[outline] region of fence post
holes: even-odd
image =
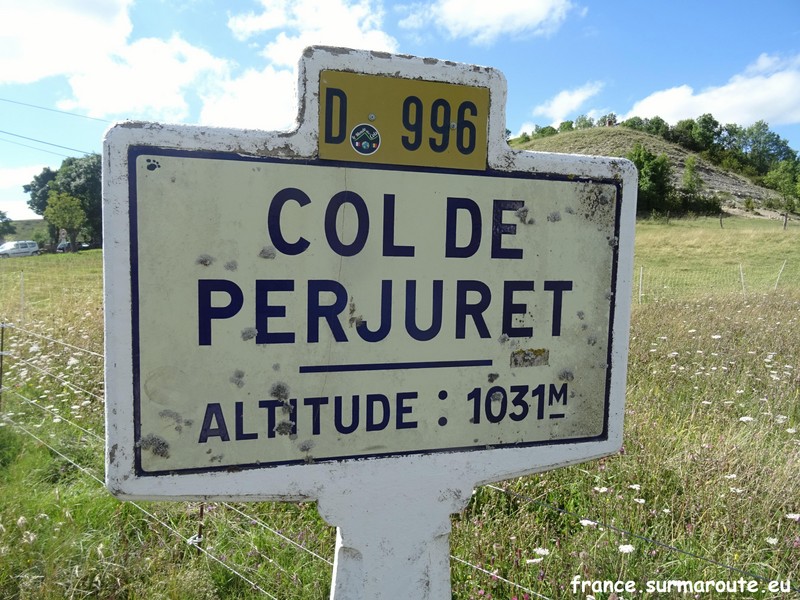
[[[6,325],[3,321],[0,325],[0,410],[2,410],[3,381],[4,367],[3,361],[5,355],[4,336]]]
[[[639,283],[638,305],[642,303],[642,299],[643,279],[643,266],[640,266]]]
[[[787,259],[785,259],[783,264],[779,272],[775,283],[774,290],[777,290],[779,281],[781,277],[783,271],[787,263]]]
[[[740,263],[739,265],[740,277],[742,288],[743,296],[746,296],[746,292],[745,283],[742,264]]]
[[[25,317],[25,311],[24,306],[25,302],[24,281],[24,272],[22,269],[20,272],[20,323],[24,323]]]

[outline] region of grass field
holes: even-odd
[[[644,591],[647,582],[678,580],[752,581],[763,591],[770,581],[791,586],[792,591],[698,594],[620,593],[617,598],[800,598],[800,227],[784,231],[774,222],[727,219],[722,230],[714,219],[637,224],[635,289],[640,271],[648,285],[641,297],[634,288],[624,449],[616,456],[478,489],[466,511],[454,516],[451,543],[454,599],[613,598],[611,594],[573,587],[572,580],[634,581]],[[0,413],[0,598],[269,598],[315,600],[328,598],[335,531],[319,519],[314,504],[120,503],[102,488],[103,450],[101,253],[90,251],[74,256],[47,256],[0,261],[0,314],[16,326],[4,330],[5,365]],[[718,276],[733,271],[732,282]]]

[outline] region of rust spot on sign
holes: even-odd
[[[549,350],[542,348],[540,349],[522,349],[512,352],[510,362],[510,367],[520,367],[547,366],[549,363]]]
[[[142,450],[146,450],[150,451],[155,455],[162,458],[169,458],[170,454],[169,452],[170,448],[169,443],[162,437],[152,434],[147,434],[138,444]]]

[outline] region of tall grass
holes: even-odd
[[[633,306],[624,449],[616,456],[477,489],[467,509],[454,517],[451,537],[453,596],[458,599],[573,598],[572,577],[588,580],[631,580],[643,588],[647,580],[789,580],[796,591],[786,594],[707,594],[700,597],[792,597],[800,586],[800,359],[800,276],[790,274],[777,291],[716,293],[708,286],[682,290],[680,297]],[[313,504],[120,503],[101,487],[103,462],[102,309],[100,302],[100,252],[0,261],[0,316],[16,325],[5,330],[4,388],[0,408],[0,598],[269,598],[317,600],[328,597],[335,531],[320,519]],[[723,267],[734,247],[740,260],[799,259],[798,252],[772,236],[741,228],[739,241],[727,239],[735,229],[712,222],[639,226],[636,260],[650,265],[663,253],[661,268],[681,268],[690,264],[701,273]],[[697,235],[702,231],[705,260],[691,260],[683,244]],[[641,594],[620,597],[671,597]]]

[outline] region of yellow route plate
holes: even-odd
[[[487,165],[487,137],[490,89],[456,84],[328,70],[320,73],[319,157],[323,159],[383,164],[476,170],[485,170]]]

